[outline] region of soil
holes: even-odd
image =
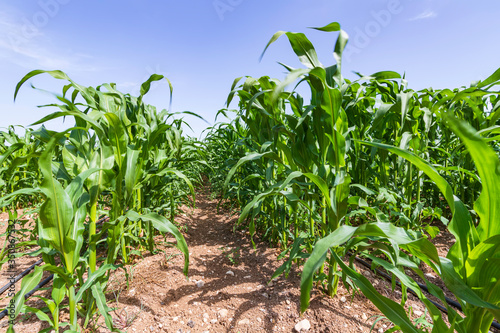
[[[310,307],[301,317],[299,309],[300,285],[300,268],[294,266],[288,277],[281,276],[271,282],[270,278],[282,262],[277,260],[278,250],[256,239],[256,249],[252,248],[249,235],[245,232],[232,230],[237,217],[226,211],[217,212],[217,201],[210,198],[207,187],[197,196],[197,205],[195,209],[183,207],[185,213],[178,216],[177,220],[185,236],[190,252],[189,279],[183,275],[183,257],[176,248],[168,244],[174,238],[160,236],[156,239],[162,252],[152,255],[147,252],[126,267],[129,277],[128,284],[124,270],[116,270],[111,277],[107,296],[109,306],[117,309],[110,313],[123,332],[294,332],[294,325],[303,320],[308,320],[311,327],[307,332],[369,332],[375,321],[374,331],[382,332],[390,328],[391,324],[385,320],[376,321],[381,314],[362,294],[349,291],[341,284],[337,297],[330,298],[317,289],[313,289]],[[355,264],[358,271],[365,275],[383,295],[399,302],[401,294],[398,290],[392,291],[391,285],[362,266]],[[16,332],[38,332],[48,326],[33,315],[23,315],[18,318],[15,326]],[[412,306],[414,319],[424,312],[424,305],[415,297],[410,295],[406,307]],[[23,257],[16,261],[19,272],[35,262],[38,258]],[[102,317],[86,332],[109,332]],[[451,244],[450,238],[439,239],[440,251],[446,251]],[[8,282],[5,265],[0,276],[0,287]],[[26,304],[40,307],[44,303],[32,297]],[[4,307],[9,300],[5,293],[0,300],[0,307]],[[0,323],[0,332],[5,332],[7,321],[5,317]],[[50,296],[47,291],[37,291],[37,295]],[[5,222],[8,218],[7,214],[1,214],[0,219]],[[67,320],[67,313],[63,313],[62,318]],[[16,291],[21,287],[18,281]],[[5,224],[0,231],[5,230]]]

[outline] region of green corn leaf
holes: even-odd
[[[136,221],[140,219],[147,222],[151,222],[154,228],[161,232],[167,232],[171,234],[176,238],[177,242],[177,246],[181,251],[184,255],[185,260],[184,263],[184,275],[188,276],[189,256],[189,252],[186,241],[183,236],[179,231],[178,228],[169,221],[164,217],[156,213],[152,213],[140,215],[133,211],[127,211],[126,217],[132,221]]]
[[[21,310],[25,302],[25,295],[37,286],[41,280],[43,275],[43,269],[39,266],[35,266],[34,270],[29,274],[23,278],[21,283],[21,287],[19,291],[16,295],[10,302],[8,306],[13,305],[15,310],[14,317],[17,317]]]
[[[476,246],[470,254],[465,267],[468,274],[466,278],[467,284],[486,301],[495,304],[500,304],[500,235],[495,235]]]
[[[92,125],[93,130],[96,132],[103,141],[107,142],[107,138],[102,127],[98,122],[79,110],[75,106],[74,109],[66,109],[62,111],[52,113],[35,122],[30,125],[31,126],[44,123],[48,121],[62,117],[71,116],[75,117],[75,118],[84,120],[88,124]],[[71,129],[84,129],[86,128],[75,127]],[[53,105],[59,107],[59,105]]]
[[[484,300],[468,286],[456,272],[454,267],[452,261],[441,257],[441,275],[448,289],[456,295],[460,299],[475,306],[495,310],[500,310],[500,306],[497,306],[488,302]]]
[[[500,161],[498,156],[495,152],[475,130],[469,125],[449,115],[445,117],[448,125],[455,133],[463,141],[476,165],[479,176],[481,180],[482,190],[478,200],[474,203],[474,208],[480,217],[480,222],[477,229],[481,242],[495,235],[500,235],[500,205]]]
[[[23,311],[23,312],[27,313],[28,312],[34,313],[41,321],[47,322],[51,326],[49,332],[54,327],[54,323],[52,319],[44,312],[40,309],[27,306],[24,306]]]
[[[7,158],[13,154],[13,153],[22,148],[26,145],[25,144],[21,142],[17,142],[8,147],[0,156],[0,165],[2,165]]]
[[[480,88],[490,85],[498,84],[498,83],[500,80],[500,68],[499,68],[491,75],[486,79],[480,82],[477,86]]]
[[[143,169],[141,164],[143,160],[139,160],[140,151],[129,147],[127,147],[126,152],[126,156],[125,173],[124,177],[125,181],[125,191],[124,196],[126,204],[127,202],[128,204],[133,196],[133,194],[136,185],[141,177]]]
[[[92,290],[92,294],[95,300],[100,313],[104,316],[105,322],[108,329],[112,332],[122,332],[113,326],[113,320],[110,314],[112,310],[108,306],[106,302],[106,298],[101,286],[99,283],[97,283],[92,285],[91,290]]]
[[[16,88],[14,94],[14,101],[16,98],[20,88],[24,83],[30,79],[35,76],[43,73],[47,73],[57,79],[61,79],[70,80],[68,76],[63,72],[58,70],[53,71],[37,70],[33,70],[27,74],[20,80],[16,86]]]
[[[125,128],[117,115],[110,113],[105,113],[104,117],[105,116],[109,124],[108,130],[109,130],[108,136],[112,147],[115,154],[115,160],[120,168],[122,167],[123,159],[127,151],[128,139]]]
[[[78,235],[74,233],[73,225],[74,211],[71,198],[58,181],[53,177],[51,164],[52,160],[52,151],[59,137],[65,134],[63,132],[53,137],[44,152],[40,157],[39,163],[40,171],[43,176],[41,187],[42,192],[45,194],[46,198],[40,209],[40,219],[42,223],[40,238],[48,242],[63,255],[65,265],[69,272],[73,272],[74,268],[75,257],[80,257],[75,252],[75,247]]]
[[[423,331],[416,328],[406,313],[404,308],[399,304],[386,297],[382,296],[373,286],[371,282],[362,275],[358,273],[346,265],[344,263],[335,253],[332,253],[335,259],[342,269],[342,272],[347,275],[352,279],[353,279],[357,287],[360,288],[363,293],[386,317],[403,330],[403,332],[409,332],[422,333]]]
[[[63,279],[68,287],[74,285],[75,281],[72,277],[64,268],[65,267],[56,266],[52,264],[46,264],[42,266],[43,270],[46,271],[53,273],[58,276],[58,277]]]
[[[322,194],[325,198],[327,202],[331,202],[330,193],[328,185],[322,178],[315,174],[311,173],[305,173],[304,176],[305,176],[315,183],[318,187]]]
[[[309,306],[310,293],[313,283],[313,275],[325,261],[327,252],[330,248],[342,245],[356,235],[361,236],[381,237],[389,239],[397,245],[413,246],[418,247],[424,251],[431,249],[430,251],[423,254],[435,260],[439,260],[436,250],[432,251],[432,245],[427,246],[423,245],[429,241],[425,239],[416,239],[409,234],[405,229],[396,227],[390,223],[368,223],[357,227],[353,227],[345,225],[341,226],[329,235],[319,240],[315,245],[313,251],[304,266],[301,281],[301,311],[304,312]]]
[[[288,85],[296,81],[298,78],[307,74],[310,72],[310,69],[295,69],[290,72],[287,75],[285,79],[280,84],[275,87],[271,98],[272,103],[275,103],[278,99],[280,95]]]
[[[303,234],[302,237],[297,237],[294,241],[292,248],[290,251],[289,257],[286,262],[281,265],[273,274],[270,280],[272,280],[278,277],[284,272],[286,272],[286,274],[290,271],[292,264],[293,260],[299,256],[301,246],[307,235]]]
[[[265,53],[269,46],[277,40],[284,34],[287,33],[284,31],[278,31],[272,36],[270,40],[265,47],[259,59],[259,61],[261,61]],[[226,105],[229,106],[229,103]],[[235,85],[233,82],[233,86]]]
[[[82,298],[84,293],[90,288],[91,288],[97,284],[99,284],[100,278],[110,270],[114,270],[120,266],[109,264],[105,264],[101,266],[95,271],[90,274],[87,279],[81,287],[79,288],[78,292],[75,297],[75,302],[79,302]]]
[[[453,214],[452,220],[448,226],[449,230],[455,237],[457,241],[453,246],[448,255],[451,256],[454,263],[460,269],[467,258],[472,248],[479,242],[479,238],[471,217],[469,212],[463,203],[457,197],[453,195],[453,191],[451,187],[432,165],[421,158],[406,150],[383,144],[371,142],[359,142],[363,144],[387,150],[396,154],[404,158],[416,166],[426,174],[433,181],[443,194],[448,203]]]
[[[66,292],[66,288],[64,279],[60,277],[56,274],[54,274],[52,286],[52,289],[51,296],[54,303],[57,307],[61,303],[65,296]]]
[[[392,71],[380,71],[367,76],[357,72],[354,73],[361,77],[360,78],[359,80],[368,80],[372,79],[379,80],[400,79],[401,79],[401,75],[399,73]]]
[[[0,207],[4,207],[10,205],[18,196],[23,195],[35,195],[40,193],[42,189],[38,188],[23,188],[3,196],[0,199]]]
[[[161,171],[155,175],[157,176],[161,176],[169,173],[174,174],[185,182],[188,186],[190,190],[191,194],[193,198],[193,203],[195,200],[195,194],[194,187],[191,181],[185,174],[178,170],[171,168],[165,168]]]
[[[341,27],[339,23],[337,22],[333,22],[323,27],[310,27],[310,29],[314,29],[320,31],[329,32],[340,31],[341,29]]]
[[[322,67],[322,65],[319,61],[315,50],[312,44],[303,33],[295,33],[289,32],[279,31],[274,34],[266,46],[264,50],[261,55],[261,60],[266,51],[268,47],[284,34],[287,36],[292,48],[301,61],[306,67],[311,68],[318,67]]]
[[[242,158],[232,167],[227,176],[224,184],[224,188],[227,188],[229,182],[240,166],[250,161],[256,160],[261,158],[264,157],[270,158],[278,162],[281,162],[281,159],[276,154],[272,152],[257,153],[253,152],[255,153],[251,153],[246,156]]]

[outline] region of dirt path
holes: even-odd
[[[196,209],[184,208],[185,213],[177,218],[183,229],[190,252],[189,282],[182,274],[183,258],[176,248],[163,246],[165,253],[150,255],[146,253],[127,269],[131,278],[128,288],[123,270],[117,271],[112,278],[109,289],[108,299],[111,307],[119,308],[112,314],[125,332],[293,332],[295,324],[307,318],[311,326],[308,332],[369,332],[378,310],[361,295],[352,296],[342,285],[339,289],[339,295],[332,300],[314,290],[310,309],[300,318],[299,313],[300,276],[294,267],[287,280],[282,276],[268,285],[267,283],[275,270],[281,263],[276,260],[278,250],[270,248],[266,243],[258,242],[256,250],[251,247],[249,237],[245,233],[232,231],[236,216],[231,216],[226,212],[216,213],[217,201],[209,199],[207,193],[198,193]],[[16,332],[37,332],[45,327],[33,315],[16,324]],[[388,283],[382,281],[374,283],[385,295],[397,298],[400,294],[392,292]],[[98,326],[87,332],[108,332],[101,319]],[[414,310],[423,311],[423,306],[417,301],[411,300],[407,303],[414,306]],[[379,322],[376,327],[377,331],[385,323]],[[162,242],[163,238],[158,236],[157,241]],[[360,271],[371,277],[368,271]],[[166,240],[173,241],[173,237]]]

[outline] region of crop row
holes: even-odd
[[[148,91],[152,82],[163,79],[162,75],[152,75],[141,87],[140,96],[135,97],[117,91],[114,84],[106,84],[96,87],[84,87],[71,80],[65,73],[58,71],[32,71],[21,80],[16,89],[16,95],[27,80],[44,72],[55,78],[67,81],[61,95],[54,95],[60,104],[50,104],[58,110],[44,117],[33,125],[42,124],[53,119],[63,117],[75,119],[74,126],[60,132],[49,131],[43,126],[37,130],[27,129],[24,136],[18,136],[12,127],[0,134],[2,153],[0,159],[1,179],[4,184],[1,202],[10,209],[9,213],[12,220],[18,219],[15,208],[29,208],[36,218],[34,228],[22,227],[16,233],[26,231],[27,239],[17,243],[19,255],[42,256],[44,265],[35,267],[33,272],[23,279],[21,289],[13,300],[14,313],[9,313],[13,319],[21,312],[31,312],[50,324],[47,332],[69,326],[70,331],[79,331],[95,321],[101,312],[109,329],[116,332],[105,297],[110,273],[118,268],[125,268],[132,256],[136,256],[145,250],[156,253],[155,235],[169,233],[176,238],[178,247],[185,256],[184,275],[188,274],[189,255],[186,242],[173,221],[180,203],[193,205],[195,199],[194,184],[201,184],[200,171],[203,166],[203,152],[198,142],[182,136],[183,119],[174,119],[174,115],[165,110],[158,112],[154,107],[143,102],[143,97]],[[48,305],[44,310],[24,305],[24,295],[40,282],[45,271],[54,274],[51,298],[40,298]],[[70,322],[59,323],[61,309],[69,307]],[[10,258],[6,246],[1,254],[3,264]],[[101,225],[96,223],[99,216],[109,217]],[[13,320],[8,329],[13,331]]]
[[[280,31],[272,37],[266,48],[284,35],[305,68],[295,68],[282,64],[288,73],[283,81],[267,77],[236,79],[227,101],[228,108],[233,99],[238,99],[238,108],[220,110],[219,115],[235,114],[210,129],[206,138],[208,159],[217,170],[211,177],[214,188],[225,198],[234,198],[242,208],[238,224],[283,249],[282,256],[289,258],[273,275],[287,274],[294,263],[303,264],[301,287],[301,310],[306,311],[314,282],[332,297],[337,293],[339,281],[360,291],[375,304],[394,325],[389,331],[420,332],[424,329],[412,322],[405,310],[408,289],[412,289],[425,304],[432,318],[434,332],[487,332],[494,318],[500,319],[499,257],[500,179],[499,144],[500,94],[493,88],[500,83],[500,69],[485,80],[457,89],[412,91],[401,74],[387,71],[366,75],[358,74],[358,79],[350,81],[342,76],[342,54],[349,38],[337,22],[315,30],[338,33],[333,53],[334,65],[324,66],[319,60],[313,45],[304,34]],[[382,267],[404,288],[400,305],[379,294],[366,278],[341,259],[353,253],[371,259],[373,265]],[[431,294],[446,303],[444,293],[423,274],[423,266],[430,267],[459,301],[464,317],[447,305],[449,326],[437,308],[421,290],[417,282],[406,273],[410,269],[424,282]],[[439,235],[438,223],[455,237],[455,242],[444,259],[429,239]],[[311,93],[309,102],[300,95],[297,86]],[[293,84],[290,92],[284,88]]]

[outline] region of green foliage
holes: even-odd
[[[335,34],[332,65],[323,65],[311,41],[302,33],[280,31],[273,35],[261,55],[279,38],[286,37],[304,69],[281,64],[287,72],[285,79],[242,77],[234,80],[224,108],[216,114],[227,119],[209,128],[203,143],[183,136],[182,127],[188,123],[165,110],[160,112],[142,101],[153,82],[165,79],[155,74],[142,84],[138,98],[118,91],[113,83],[90,88],[79,85],[61,71],[31,71],[18,84],[14,95],[31,78],[44,73],[67,82],[53,107],[58,109],[33,125],[61,117],[74,118],[74,126],[62,132],[26,129],[24,136],[17,135],[12,126],[0,132],[0,205],[12,207],[34,206],[37,217],[32,239],[23,246],[38,244],[45,264],[23,280],[24,292],[39,281],[43,270],[55,273],[52,299],[42,299],[48,305],[45,311],[24,307],[56,329],[68,324],[73,331],[78,330],[77,316],[82,316],[86,327],[98,312],[109,313],[104,296],[110,271],[130,262],[130,257],[145,249],[155,253],[155,234],[171,233],[185,257],[184,274],[189,262],[187,245],[173,220],[181,204],[194,205],[196,187],[208,179],[213,197],[219,197],[220,204],[241,210],[235,228],[248,228],[253,246],[257,237],[281,248],[280,258],[288,257],[271,278],[289,274],[293,264],[303,265],[301,288],[301,311],[306,311],[313,285],[323,285],[330,296],[335,296],[339,281],[364,293],[394,325],[387,331],[423,332],[487,332],[494,318],[500,319],[500,247],[500,159],[500,94],[493,89],[500,83],[500,69],[484,80],[457,89],[410,89],[404,76],[392,71],[382,71],[350,80],[341,75],[342,54],[349,37],[337,22],[313,30]],[[400,304],[379,294],[368,280],[343,259],[348,253],[363,256],[391,274],[402,286],[403,295]],[[464,316],[448,306],[447,325],[441,313],[405,270],[411,270],[423,280],[432,295],[444,301],[444,292],[425,278],[420,265],[429,266],[460,301]],[[405,310],[408,287],[424,302],[433,323],[420,319],[412,321]],[[428,238],[438,237],[443,228],[457,240],[443,259]],[[129,317],[121,313],[117,319],[104,315],[109,330],[128,327]],[[59,305],[68,296],[71,322],[59,323]],[[222,254],[237,266],[239,249],[222,249]],[[104,212],[110,220],[97,226],[97,216]],[[307,91],[309,101],[298,93],[297,86]],[[103,246],[106,255],[98,259],[98,246]],[[15,298],[21,307],[24,294],[20,292]],[[229,109],[234,99],[237,109]],[[55,265],[54,255],[62,264]]]
[[[232,249],[224,247],[221,247],[220,250],[222,251],[222,255],[226,257],[231,264],[231,265],[236,266],[240,265],[239,264],[240,252],[240,247],[239,247]]]
[[[367,75],[358,73],[358,80],[350,81],[341,75],[342,52],[348,40],[347,34],[335,22],[315,30],[338,33],[334,48],[334,64],[326,67],[320,61],[313,45],[304,34],[280,31],[273,35],[263,52],[282,36],[286,36],[294,52],[305,67],[297,69],[281,64],[289,72],[283,81],[267,77],[235,79],[227,100],[227,107],[237,97],[238,110],[220,110],[219,115],[234,111],[235,117],[212,127],[206,139],[208,162],[214,172],[209,179],[221,195],[221,201],[229,199],[240,206],[241,214],[236,226],[248,228],[253,239],[257,235],[273,244],[278,244],[289,258],[274,274],[273,278],[290,270],[292,263],[300,264],[307,258],[302,275],[301,310],[307,309],[313,283],[325,279],[328,294],[334,296],[340,277],[346,285],[354,283],[400,330],[417,332],[426,327],[410,320],[403,308],[408,287],[415,290],[426,306],[433,321],[433,331],[487,332],[498,306],[497,291],[496,246],[498,230],[497,216],[499,192],[498,142],[500,111],[500,94],[490,89],[499,83],[498,71],[488,78],[467,88],[413,91],[400,74],[388,70]],[[381,296],[366,279],[341,259],[349,251],[365,256],[392,274],[403,286],[401,305]],[[426,280],[419,266],[422,262],[437,273],[452,292],[463,302],[465,317],[448,307],[449,328],[438,310],[420,290],[416,282],[404,273],[405,268],[413,270],[423,279],[434,296],[444,299],[443,292]],[[446,258],[439,258],[436,249],[426,238],[439,236],[438,223],[444,225],[457,239]],[[310,92],[309,103],[295,89],[304,83]],[[478,274],[477,266],[487,272],[484,278]],[[296,84],[291,91],[284,90],[291,84]]]
[[[204,154],[198,141],[183,137],[181,127],[184,122],[165,110],[159,112],[152,106],[143,103],[142,98],[148,91],[152,82],[164,79],[162,75],[153,75],[142,84],[140,96],[134,97],[117,91],[114,84],[106,84],[96,87],[84,87],[74,82],[64,72],[35,70],[27,74],[16,87],[15,97],[23,84],[35,76],[45,73],[68,82],[63,88],[62,95],[55,95],[61,104],[45,105],[59,109],[35,122],[34,126],[61,117],[73,117],[76,125],[61,132],[49,132],[43,126],[37,131],[27,130],[24,138],[17,137],[10,127],[8,133],[1,132],[0,176],[9,186],[0,201],[3,206],[14,204],[25,206],[41,202],[34,232],[39,235],[37,242],[45,264],[35,271],[55,273],[52,299],[44,299],[52,318],[40,310],[27,307],[22,309],[33,312],[57,331],[62,327],[59,321],[59,304],[68,296],[70,317],[69,325],[72,331],[81,331],[77,318],[82,316],[85,328],[97,312],[101,313],[109,330],[116,331],[105,297],[109,272],[130,262],[130,248],[156,251],[154,235],[169,233],[176,237],[178,247],[185,257],[184,274],[188,274],[189,252],[184,238],[172,221],[180,203],[194,204],[195,195],[194,184],[200,184],[199,171],[203,166]],[[23,285],[30,286],[38,283],[42,273],[23,278]],[[26,287],[15,296],[20,303],[17,309],[21,312],[24,295],[31,289]],[[110,217],[108,221],[97,226],[98,211]],[[100,259],[96,248],[103,245],[106,250]],[[16,182],[19,172],[24,173],[24,181]]]

